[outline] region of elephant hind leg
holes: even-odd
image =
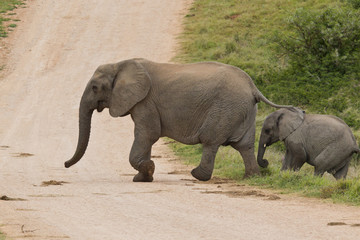
[[[315,159],[313,163],[314,167],[315,165],[315,170],[314,174],[316,175],[320,175],[321,176],[327,171],[334,175],[334,177],[338,179],[336,176],[340,176],[338,177],[340,178],[347,175],[348,166],[346,167],[347,163],[351,161],[351,157],[346,149],[339,149],[339,147],[335,144],[331,144],[326,147]],[[335,173],[339,172],[339,174]],[[342,168],[345,167],[344,169]]]
[[[325,172],[325,170],[321,169],[319,169],[319,168],[315,166],[315,168],[314,175],[317,176],[322,177]]]
[[[260,171],[259,166],[256,160],[254,149],[255,137],[255,120],[254,118],[254,122],[251,126],[247,131],[240,141],[230,143],[232,147],[238,151],[241,155],[243,159],[245,167],[245,173],[244,178],[251,176],[255,174],[260,174]]]
[[[199,180],[203,181],[207,181],[210,180],[213,171],[216,154],[218,150],[219,146],[217,145],[207,145],[203,144],[203,151],[201,161],[198,167],[194,168],[191,172],[192,176]]]
[[[347,160],[346,164],[341,168],[336,171],[333,175],[337,180],[341,179],[345,179],[347,175],[348,170],[350,163],[351,158],[350,156]]]
[[[256,174],[260,174],[260,170],[258,164],[257,164],[255,155],[254,150],[254,146],[250,146],[248,145],[242,146],[242,145],[238,143],[234,143],[230,145],[235,149],[239,151],[243,159],[245,167],[245,173],[244,178],[249,177]]]
[[[259,174],[260,170],[258,165],[256,159],[254,151],[254,142],[250,140],[248,143],[246,140],[245,142],[243,138],[241,141],[231,143],[231,146],[238,151],[241,155],[242,156],[245,167],[245,171],[244,178],[251,176],[255,174]]]

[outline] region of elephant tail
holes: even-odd
[[[291,105],[279,105],[274,103],[269,100],[257,89],[256,89],[257,91],[255,93],[255,98],[257,103],[261,101],[273,107],[278,108],[286,108],[290,109],[294,107]]]

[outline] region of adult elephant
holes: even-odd
[[[337,179],[346,178],[352,154],[360,151],[351,130],[344,121],[335,116],[314,114],[305,114],[300,108],[294,108],[290,109],[281,109],[272,113],[265,119],[261,133],[259,143],[257,160],[260,167],[268,167],[268,161],[264,158],[265,148],[280,140],[284,141],[286,149],[286,153],[282,163],[282,170],[299,170],[303,165],[306,162],[315,167],[314,174],[322,176],[326,171],[332,174]]]
[[[86,87],[80,102],[79,117],[79,136],[76,151],[73,157],[64,164],[67,169],[81,159],[86,150],[90,134],[91,117],[94,109],[100,112],[105,108],[109,108],[110,115],[115,118],[130,114],[135,124],[135,137],[130,154],[130,163],[139,172],[132,181],[152,182],[155,167],[154,162],[150,159],[152,146],[160,137],[165,136],[169,137],[185,144],[195,144],[200,143],[204,146],[200,165],[191,171],[192,175],[199,180],[206,181],[210,179],[213,171],[215,156],[220,145],[230,145],[241,153],[245,166],[245,176],[260,173],[254,154],[256,103],[262,101],[276,108],[287,107],[274,104],[263,96],[246,73],[238,68],[217,62],[206,62],[190,64],[175,64],[157,63],[144,59],[136,58],[123,61],[113,64],[107,64],[99,66]]]

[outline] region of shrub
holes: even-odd
[[[303,9],[297,10],[294,15],[288,19],[290,29],[289,33],[284,35],[276,35],[275,40],[280,46],[280,51],[287,56],[290,65],[296,69],[301,70],[309,75],[313,75],[314,81],[321,81],[324,74],[329,72],[341,74],[354,70],[352,64],[359,59],[360,41],[360,19],[359,12],[344,8],[342,9],[328,9],[317,11],[311,11]]]
[[[360,0],[348,0],[348,4],[349,2],[351,4],[353,8],[358,9],[360,8]]]
[[[360,62],[360,12],[346,7],[337,9],[328,8],[315,11],[313,10],[299,9],[287,19],[288,27],[286,31],[274,32],[273,41],[277,44],[275,49],[278,56],[284,59],[284,64],[276,70],[269,71],[259,78],[259,83],[265,83],[267,78],[272,80],[265,87],[265,94],[273,94],[272,99],[284,103],[307,107],[320,113],[333,114],[345,119],[349,125],[356,128],[360,128],[360,122],[354,118],[354,114],[346,110],[359,103],[359,94]]]

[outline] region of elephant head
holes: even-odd
[[[79,111],[79,134],[77,147],[75,153],[71,159],[65,162],[65,167],[67,168],[75,164],[81,159],[85,152],[87,147],[90,135],[91,121],[92,113],[96,108],[99,113],[105,108],[109,108],[110,115],[113,117],[126,116],[135,105],[146,97],[150,89],[150,78],[147,72],[141,64],[134,59],[132,59],[113,64],[107,64],[99,66],[88,83],[85,89],[81,99]]]
[[[301,125],[304,119],[304,111],[298,108],[286,108],[288,109],[283,108],[272,113],[265,119],[262,129],[261,134],[259,141],[258,152],[257,160],[259,165],[265,169],[268,165],[268,161],[263,158],[266,148],[267,147],[280,140],[284,140]]]

